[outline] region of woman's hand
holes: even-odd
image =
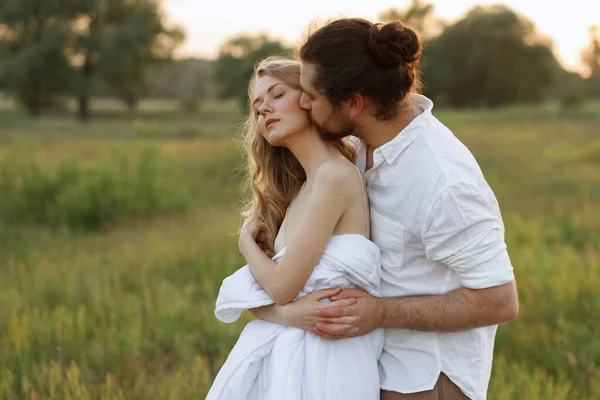
[[[356,302],[356,298],[346,298],[330,303],[321,303],[323,299],[330,298],[340,293],[340,288],[332,288],[311,293],[282,307],[282,311],[284,315],[285,325],[295,327],[304,330],[319,334],[315,331],[319,323],[323,323],[336,324],[343,327],[356,323],[359,318],[352,316],[345,316],[334,318],[325,318],[316,316],[316,309],[340,308],[353,306]]]
[[[244,235],[250,237],[255,240],[260,232],[260,228],[258,226],[256,218],[247,218],[244,222],[241,229],[240,233],[240,237]]]
[[[271,305],[250,309],[250,312],[258,318],[263,320],[301,329],[307,331],[316,329],[317,323],[324,322],[334,324],[340,324],[337,326],[352,326],[357,321],[358,317],[351,317],[323,318],[315,315],[316,309],[322,307],[331,307],[336,309],[354,305],[356,302],[356,298],[346,298],[328,303],[321,303],[323,299],[330,298],[340,293],[341,288],[334,288],[314,292],[302,297],[283,306]],[[322,336],[325,333],[316,333]]]
[[[252,218],[253,219],[246,219],[243,224],[240,233],[238,244],[240,252],[244,255],[244,248],[250,244],[255,244],[259,246],[264,251],[264,246],[265,236],[258,226],[256,219]]]

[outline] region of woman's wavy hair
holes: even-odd
[[[265,252],[270,256],[274,256],[274,241],[285,216],[287,208],[291,202],[297,195],[306,178],[305,171],[290,150],[285,147],[278,147],[270,145],[258,130],[257,117],[255,112],[250,105],[248,117],[243,126],[243,145],[247,159],[247,178],[249,193],[242,210],[243,218],[255,218],[259,227],[266,235]],[[279,80],[289,87],[298,90],[302,90],[300,84],[300,62],[282,57],[268,57],[255,64],[254,73],[248,87],[249,105],[254,99],[254,92],[257,81],[264,76],[270,76]],[[347,137],[331,142],[347,159],[354,161],[356,154],[354,147]]]

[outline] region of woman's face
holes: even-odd
[[[303,92],[298,89],[294,89],[288,86],[280,80],[269,75],[265,75],[258,80],[255,87],[254,98],[252,106],[257,118],[259,132],[266,139],[268,143],[274,146],[283,146],[290,136],[307,128],[311,125],[307,111],[300,106],[300,98]]]

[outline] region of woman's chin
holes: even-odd
[[[276,147],[281,147],[285,146],[286,139],[287,135],[283,134],[283,135],[277,132],[272,132],[269,136],[267,140],[270,145]]]

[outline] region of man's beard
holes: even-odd
[[[336,130],[332,130],[325,127],[317,123],[317,121],[312,118],[312,114],[310,117],[312,123],[317,129],[320,136],[323,140],[332,141],[341,139],[345,137],[355,135],[357,128],[357,124],[350,120],[339,114],[336,115],[334,110],[328,118],[328,121],[336,120],[340,121],[340,127]]]

